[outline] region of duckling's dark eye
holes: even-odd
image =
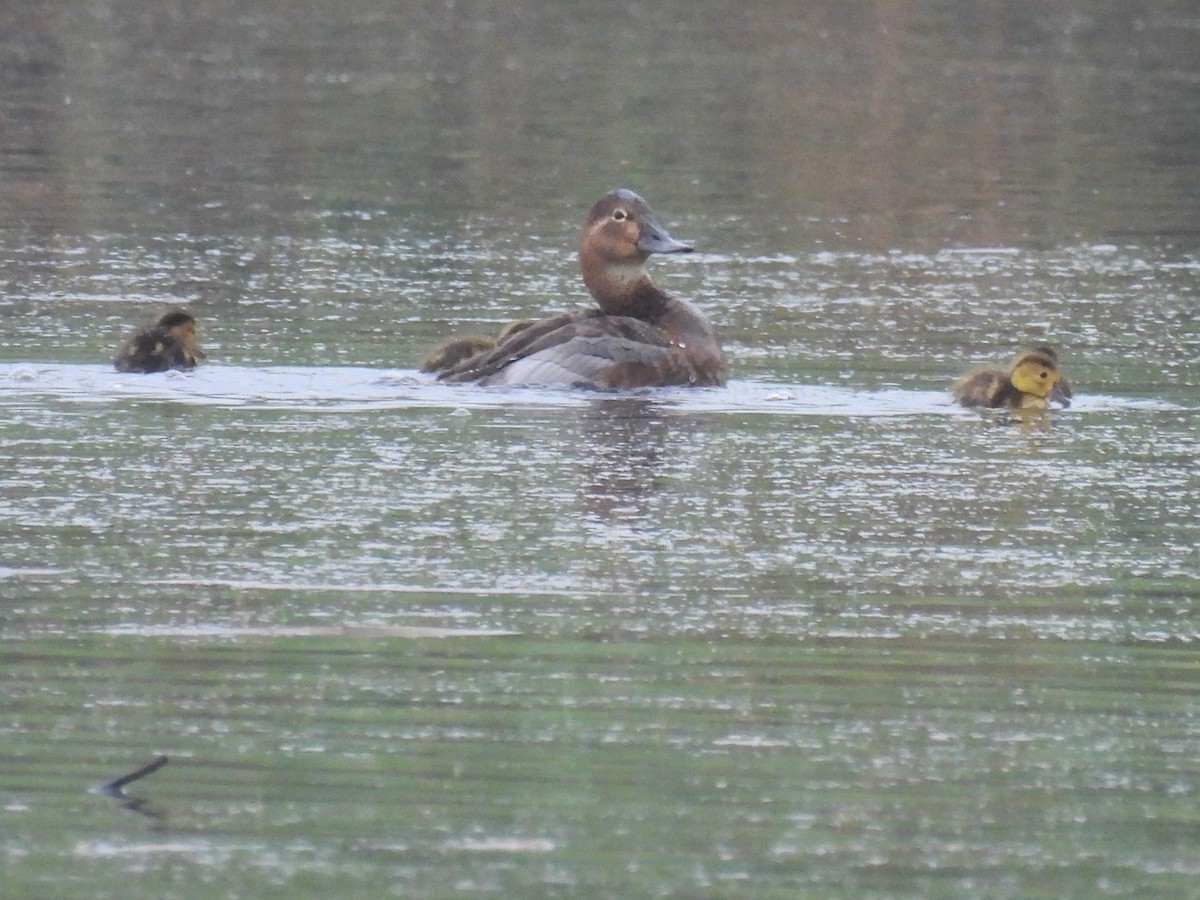
[[[1048,377],[1049,373],[1047,370],[1043,370],[1038,374],[1039,379],[1044,380]]]
[[[622,221],[628,218],[628,214],[625,210],[621,209],[615,209],[612,215],[612,218],[617,221]]]

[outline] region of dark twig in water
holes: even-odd
[[[169,757],[160,754],[149,763],[133,771],[103,783],[96,788],[94,792],[107,796],[121,798],[125,796],[124,787],[129,784],[151,774],[167,764]]]

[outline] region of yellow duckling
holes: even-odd
[[[1008,370],[991,367],[973,369],[957,381],[952,389],[955,400],[964,406],[1015,409],[1047,409],[1051,400],[1065,407],[1070,405],[1070,390],[1058,369],[1057,353],[1052,346],[1041,345],[1026,350],[1016,357]]]
[[[195,368],[199,360],[207,357],[198,344],[196,319],[187,312],[180,310],[173,310],[161,316],[154,325],[140,330],[131,336],[121,348],[113,362],[117,370],[123,372],[154,373],[173,369],[188,370]]]
[[[473,356],[487,350],[492,350],[510,336],[526,328],[532,323],[528,321],[517,321],[507,325],[495,339],[480,335],[469,335],[446,343],[428,353],[421,363],[420,371],[425,373],[442,372]]]

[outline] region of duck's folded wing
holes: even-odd
[[[170,355],[172,351],[172,345],[178,343],[170,335],[160,329],[142,329],[130,337],[120,349],[113,363],[119,372],[143,372],[150,373],[167,370],[170,366]]]
[[[657,384],[688,383],[691,373],[659,330],[637,318],[602,315],[597,311],[587,311],[540,322],[514,335],[492,350],[477,356],[443,374],[442,379],[455,382],[472,381],[487,385],[534,385],[609,389]]]
[[[577,333],[564,342],[534,352],[515,360],[482,380],[481,384],[571,387],[606,389],[634,387],[657,383],[672,383],[669,373],[674,367],[670,348],[663,344],[611,334],[582,335]]]
[[[570,337],[569,333],[554,337],[573,324],[601,314],[599,310],[580,310],[540,321],[511,334],[491,347],[465,359],[445,370],[438,376],[440,380],[451,382],[467,382],[476,381],[494,373],[512,361],[528,354],[532,348],[542,346],[545,340],[555,343],[560,343]]]

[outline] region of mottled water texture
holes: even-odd
[[[1015,897],[1190,896],[1197,881],[1200,777],[1200,404],[1199,23],[1186,2],[1102,8],[1083,3],[741,3],[416,3],[36,3],[0,13],[0,895],[19,897]],[[414,369],[437,341],[585,304],[572,250],[587,205],[617,184],[637,189],[696,254],[652,263],[656,280],[704,308],[727,348],[729,387],[609,393],[444,386]],[[948,385],[971,364],[1006,362],[1027,342],[1053,342],[1076,394],[1071,408],[1021,417],[954,407]],[[116,374],[110,361],[123,336],[177,304],[196,313],[210,361],[189,373]],[[162,755],[170,762],[132,782],[121,779]]]

